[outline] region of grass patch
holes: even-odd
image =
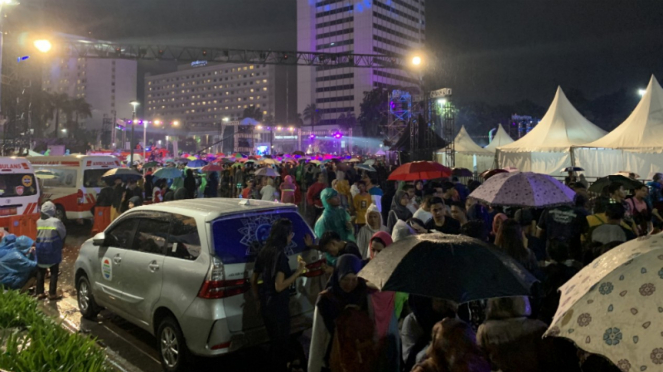
[[[37,306],[37,301],[31,297],[12,290],[6,291],[0,288],[0,369],[17,372],[76,371],[96,372],[112,370],[105,364],[105,352],[96,345],[94,339],[78,334],[73,334],[64,329],[56,320],[44,314]]]

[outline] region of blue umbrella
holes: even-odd
[[[203,160],[194,160],[187,163],[187,165],[188,168],[201,168],[208,164],[209,163]]]
[[[176,168],[172,167],[168,167],[166,168],[161,168],[157,170],[157,171],[153,173],[153,178],[156,179],[171,179],[180,178],[183,176],[182,171]]]

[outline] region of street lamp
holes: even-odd
[[[645,89],[638,89],[638,93],[641,97],[645,95],[646,91]]]
[[[130,168],[133,164],[134,158],[134,129],[136,121],[136,108],[139,104],[139,102],[134,100],[130,102],[130,106],[131,105],[133,109],[132,116],[132,121],[131,134],[130,147],[131,145],[130,154],[130,160],[129,164]]]
[[[414,56],[412,59],[412,65],[417,66],[421,65],[422,61],[422,58],[419,56]]]
[[[52,45],[50,41],[45,39],[41,39],[39,40],[35,40],[34,43],[33,43],[36,49],[43,53],[47,53],[48,52],[52,49]]]

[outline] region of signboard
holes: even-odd
[[[51,156],[58,156],[65,155],[65,146],[63,145],[49,145],[48,148],[50,157]]]
[[[207,65],[208,63],[208,61],[193,61],[195,62],[191,62],[191,67],[203,67]]]
[[[281,136],[277,135],[273,138],[278,139],[296,139],[299,137],[296,135],[289,135]]]
[[[445,97],[452,96],[452,89],[450,88],[443,88],[430,92],[429,97],[430,98],[432,99]]]

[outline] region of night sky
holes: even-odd
[[[663,3],[658,0],[427,0],[427,46],[440,54],[440,69],[445,85],[454,89],[455,99],[465,102],[482,100],[492,104],[509,103],[529,98],[542,106],[548,106],[558,84],[566,89],[578,88],[591,98],[626,88],[636,94],[637,88],[645,87],[652,73],[663,81]],[[104,40],[162,43],[181,46],[200,46],[261,49],[296,49],[296,0],[22,0],[26,3],[45,1],[44,27],[56,31],[85,35]],[[37,11],[35,7],[21,5],[21,12]]]

